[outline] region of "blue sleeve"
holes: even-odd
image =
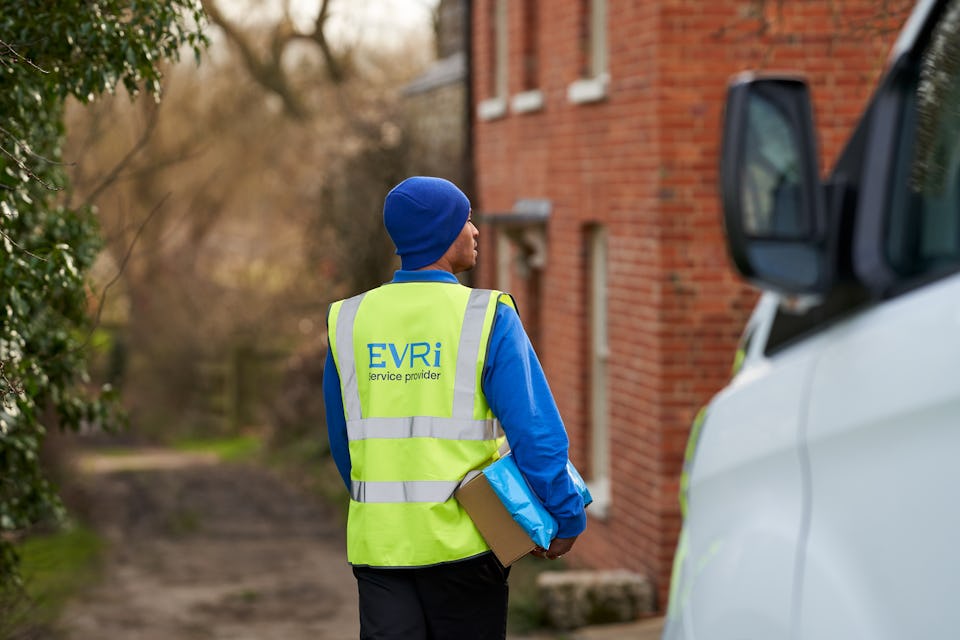
[[[558,410],[541,365],[515,310],[506,304],[498,304],[482,379],[483,391],[492,410],[504,429],[518,467],[546,508],[558,522],[558,537],[567,538],[578,535],[586,528],[586,517],[582,498],[565,470],[568,457],[568,438]]]
[[[339,377],[331,351],[328,348],[323,374],[323,381],[322,386],[325,409],[328,436],[331,454],[345,485],[349,490],[351,469],[346,424],[341,394]]]

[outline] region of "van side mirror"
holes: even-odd
[[[790,294],[825,294],[833,284],[835,267],[830,242],[823,185],[820,179],[810,96],[806,83],[795,77],[740,74],[729,85],[724,121],[720,168],[720,188],[727,244],[733,263],[743,277],[760,287]]]

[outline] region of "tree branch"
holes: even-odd
[[[24,393],[22,382],[18,379],[8,377],[5,368],[6,362],[0,360],[0,403],[7,406],[8,398],[12,398],[20,395]],[[5,433],[5,428],[0,432]]]
[[[342,83],[345,79],[345,71],[342,65],[333,52],[326,37],[325,30],[326,22],[329,15],[329,0],[322,0],[321,6],[318,13],[314,26],[313,33],[306,35],[319,46],[325,62],[329,78],[336,84]]]
[[[270,34],[270,42],[267,52],[259,54],[248,36],[222,14],[215,0],[201,0],[202,5],[211,21],[222,29],[226,37],[237,49],[245,65],[256,82],[280,98],[287,113],[296,120],[307,120],[311,115],[310,110],[306,107],[301,96],[292,85],[288,74],[283,65],[283,57],[289,45],[295,41],[307,41],[316,45],[320,52],[328,79],[335,85],[343,84],[348,78],[348,67],[345,56],[334,51],[325,32],[330,14],[331,0],[322,0],[311,31],[300,31],[295,28],[289,15],[289,6],[284,4],[283,17]]]
[[[94,330],[99,326],[108,290],[116,283],[124,272],[127,264],[132,256],[133,250],[147,225],[156,214],[160,210],[172,193],[168,192],[161,199],[153,208],[139,226],[124,255],[113,278],[106,284],[101,292],[94,320],[91,326],[91,330],[86,337],[83,343],[79,345],[78,350],[85,348],[93,334]]]
[[[49,71],[42,68],[21,54],[11,45],[4,40],[0,40],[0,54],[5,55],[9,54],[19,61],[27,64],[43,74],[49,74]]]
[[[274,54],[263,60],[256,52],[249,39],[241,30],[222,14],[217,5],[216,0],[201,0],[201,4],[211,21],[222,29],[226,37],[237,49],[245,65],[256,82],[281,98],[286,112],[296,120],[306,120],[309,114],[299,97],[290,85],[288,77],[282,67],[282,55],[287,43],[294,38],[293,34],[284,35],[274,32]]]
[[[0,235],[7,241],[15,247],[29,256],[38,260],[46,262],[47,258],[34,253],[24,247],[11,238],[3,229],[0,229]]]
[[[83,206],[90,206],[104,190],[116,181],[121,172],[128,164],[147,144],[158,123],[159,107],[155,105],[150,111],[150,114],[143,132],[136,142],[102,179],[84,199]]]
[[[0,145],[0,153],[6,156],[31,178],[40,184],[45,188],[51,191],[60,191],[62,188],[47,182],[41,178],[20,159],[13,153],[8,150],[4,147]],[[17,147],[21,146],[20,142],[16,140],[14,142]]]

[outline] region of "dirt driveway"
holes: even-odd
[[[345,561],[343,529],[336,511],[318,499],[312,499],[264,471],[253,467],[222,464],[210,456],[162,451],[146,450],[123,454],[84,453],[78,460],[81,492],[93,525],[108,541],[102,581],[68,606],[60,622],[67,640],[165,640],[224,639],[345,640],[359,637],[355,582]]]
[[[60,621],[56,640],[354,640],[360,636],[355,581],[345,561],[344,529],[335,508],[257,467],[221,463],[211,455],[144,449],[122,453],[83,452],[76,460],[77,480],[72,490],[85,515],[107,541],[101,581],[68,605]],[[659,618],[626,624],[588,627],[570,632],[540,632],[525,636],[508,635],[519,640],[659,640],[663,621]]]

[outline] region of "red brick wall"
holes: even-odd
[[[567,102],[567,87],[581,71],[581,0],[540,0],[536,45],[543,110],[475,123],[476,211],[507,212],[519,198],[547,198],[554,205],[548,227],[549,254],[538,300],[523,299],[521,306],[537,305],[541,320],[538,349],[571,438],[573,458],[578,467],[588,468],[589,417],[587,341],[589,312],[585,307],[585,226],[602,222],[609,231],[609,395],[613,484],[611,511],[606,519],[593,518],[570,557],[575,564],[599,568],[622,567],[646,573],[657,585],[661,607],[665,607],[673,552],[680,521],[676,492],[691,417],[727,380],[737,337],[756,297],[732,272],[724,249],[716,188],[720,126],[726,84],[732,73],[748,68],[798,70],[810,78],[825,165],[829,167],[863,107],[909,4],[906,0],[887,2],[889,16],[871,0],[812,1],[742,0],[636,2],[608,0],[609,89],[604,102],[577,105]],[[491,0],[473,2],[475,99],[489,98]],[[510,1],[510,94],[523,91],[523,3]],[[492,228],[481,229],[481,262],[476,282],[484,286],[495,285]],[[525,283],[517,275],[514,285],[522,291]]]

